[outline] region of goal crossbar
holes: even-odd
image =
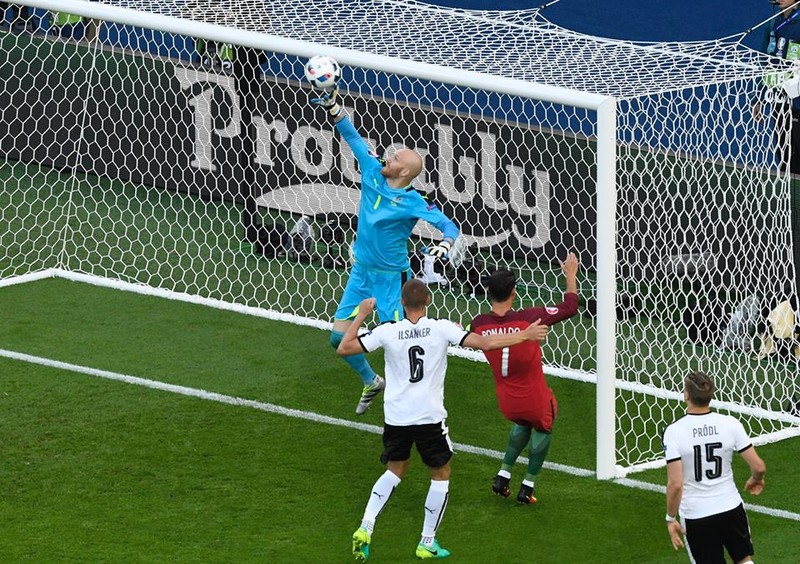
[[[23,0],[22,4],[48,10],[66,12],[77,15],[192,37],[202,37],[207,39],[261,50],[282,52],[302,57],[311,57],[320,53],[321,48],[341,64],[391,73],[481,90],[494,90],[517,96],[542,100],[595,110],[608,101],[610,97],[530,82],[526,82],[469,71],[454,69],[422,62],[398,59],[339,47],[325,46],[314,43],[245,30],[239,30],[209,23],[81,0]]]

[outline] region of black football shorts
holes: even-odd
[[[410,458],[412,444],[416,446],[424,464],[432,468],[442,467],[449,461],[453,453],[452,444],[449,438],[448,429],[444,421],[439,423],[405,426],[384,425],[383,438],[384,450],[381,456],[381,463],[385,464],[390,461],[404,461]]]

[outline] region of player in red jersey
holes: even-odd
[[[501,469],[494,480],[492,488],[496,494],[508,497],[511,469],[524,448],[528,446],[528,468],[517,497],[517,502],[524,504],[535,503],[535,480],[543,464],[550,446],[552,427],[557,414],[557,402],[544,377],[540,344],[532,341],[515,346],[484,352],[493,372],[499,407],[505,418],[514,423],[510,433]],[[561,266],[565,279],[565,293],[563,302],[555,306],[526,308],[518,311],[512,308],[516,295],[516,275],[507,269],[498,270],[489,277],[487,289],[492,311],[477,316],[472,322],[471,330],[483,336],[520,331],[537,320],[549,326],[575,315],[578,311],[577,274],[579,263],[575,253],[569,253]]]

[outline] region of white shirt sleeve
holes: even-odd
[[[379,326],[370,331],[365,334],[358,337],[359,341],[364,349],[368,352],[372,352],[375,350],[384,346],[384,338],[387,333],[387,325],[379,325]]]
[[[752,442],[740,421],[734,418],[735,422],[734,429],[734,448],[737,452],[741,452],[751,446],[752,446]]]
[[[674,427],[675,426],[671,425],[666,428],[663,437],[663,446],[665,454],[665,458],[667,462],[675,461],[681,458],[679,447],[675,438]]]
[[[443,320],[438,320],[440,330],[450,344],[457,345],[461,345],[464,339],[469,333],[458,324],[452,321],[441,319]]]

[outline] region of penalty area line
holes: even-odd
[[[379,435],[382,434],[382,427],[323,415],[312,412],[288,408],[274,404],[225,395],[200,389],[177,385],[73,364],[4,349],[0,349],[0,357],[62,370],[140,386],[148,388],[235,406],[240,406],[285,416],[359,430]],[[456,451],[502,460],[504,453],[495,450],[459,443],[452,443]],[[744,504],[748,510],[772,516],[796,521],[800,521],[800,514],[784,510],[749,504]],[[595,477],[595,471],[545,461],[544,467],[554,471],[581,477]],[[620,478],[612,481],[622,486],[665,494],[665,486],[624,478]],[[526,457],[519,457],[519,462],[527,464]]]

